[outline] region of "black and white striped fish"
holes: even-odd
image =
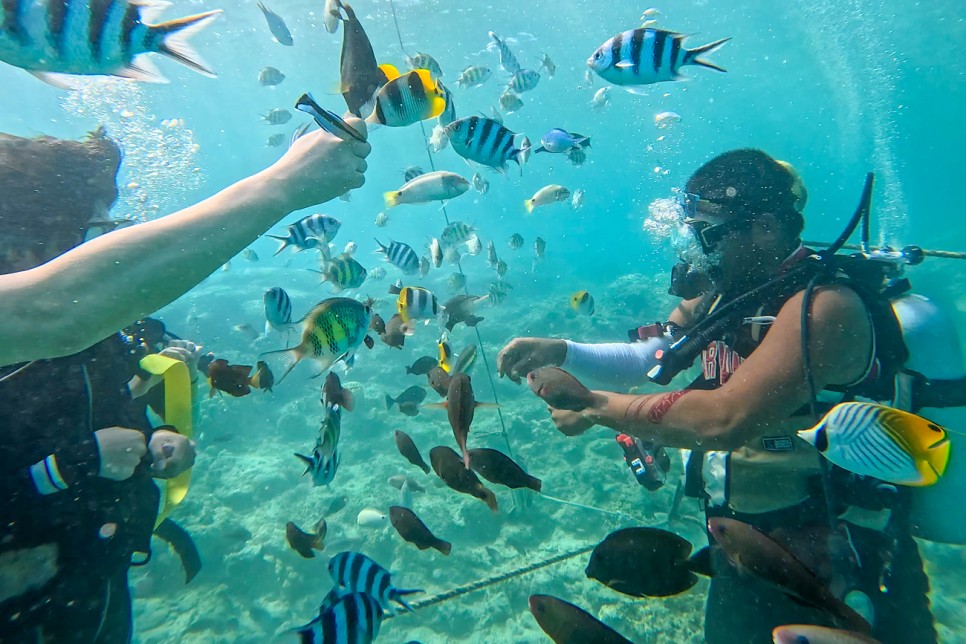
[[[420,287],[406,286],[399,291],[397,301],[397,309],[404,323],[408,323],[412,320],[424,320],[428,324],[429,320],[435,318],[438,313],[438,302],[435,294],[427,289]]]
[[[515,147],[515,139],[518,135],[488,117],[472,116],[451,122],[446,129],[451,144],[456,152],[465,159],[494,168],[505,175],[507,162],[511,160],[521,165],[527,150]]]
[[[492,77],[492,72],[488,66],[473,65],[468,67],[463,70],[457,80],[457,86],[461,88],[466,87],[472,88],[480,86]]]
[[[366,269],[348,253],[344,253],[336,257],[323,261],[322,280],[330,282],[333,286],[333,292],[338,293],[345,289],[360,288],[368,275]]]
[[[59,75],[113,75],[146,82],[167,82],[152,62],[140,54],[162,53],[207,76],[215,76],[200,56],[188,43],[190,37],[205,27],[220,14],[220,10],[206,12],[156,24],[149,24],[168,3],[153,4],[131,0],[1,0],[0,5],[0,61],[25,69],[42,80],[60,87],[70,87],[70,80]]]
[[[378,634],[383,616],[382,609],[374,598],[366,593],[356,592],[347,593],[334,589],[326,599],[330,604],[323,603],[318,617],[296,631],[302,644],[370,644]]]
[[[314,248],[325,247],[337,234],[341,226],[341,221],[331,216],[322,214],[314,214],[305,217],[293,224],[286,227],[287,231],[286,236],[268,235],[267,236],[280,241],[281,245],[275,253],[276,256],[287,247],[293,246],[300,251]]]
[[[475,236],[475,231],[472,226],[461,221],[454,221],[447,225],[442,232],[439,239],[441,244],[444,249],[468,242]]]
[[[381,252],[385,254],[388,261],[406,274],[412,274],[418,272],[420,262],[418,254],[413,250],[411,246],[401,242],[391,241],[388,246],[384,245],[377,239],[375,239],[380,248],[375,252]]]
[[[492,30],[488,35],[494,42],[499,50],[500,56],[500,63],[504,70],[512,74],[518,73],[521,69],[520,65],[515,56],[504,41],[501,40]]]
[[[727,70],[698,57],[713,52],[731,39],[725,38],[694,49],[687,49],[682,45],[688,35],[651,28],[639,28],[618,34],[601,45],[587,61],[587,65],[603,79],[620,86],[641,86],[659,82],[681,80],[679,69],[686,65],[697,65],[723,72]]]
[[[284,289],[280,287],[274,287],[265,291],[263,298],[266,322],[265,331],[266,336],[272,328],[283,333],[291,327],[292,319],[292,305],[290,297]]]
[[[443,127],[447,126],[456,119],[456,107],[454,98],[452,92],[444,85],[441,82],[437,81],[438,85],[443,92],[443,96],[446,103],[444,110],[437,118],[437,125]]]
[[[413,608],[402,598],[407,595],[424,592],[420,589],[399,589],[393,586],[391,579],[391,573],[369,557],[359,552],[346,551],[337,554],[330,559],[328,566],[330,574],[337,585],[358,593],[364,593],[372,597],[382,609],[388,612],[394,610],[390,602],[395,601],[407,610],[414,612]]]
[[[407,56],[407,63],[411,70],[424,69],[428,70],[432,75],[434,79],[440,78],[443,74],[438,62],[430,55],[422,52],[418,52],[412,57]]]

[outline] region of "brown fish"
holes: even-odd
[[[415,545],[422,551],[432,547],[444,555],[449,556],[452,547],[451,543],[436,537],[411,509],[400,506],[390,506],[390,520],[393,526],[403,539]]]
[[[341,92],[346,102],[348,110],[356,116],[364,119],[369,113],[363,113],[363,106],[371,102],[376,92],[388,82],[388,77],[378,66],[370,40],[352,8],[347,2],[339,2],[346,15],[343,24],[344,33],[340,64],[341,76]]]
[[[331,371],[327,374],[325,381],[322,386],[322,403],[327,407],[337,404],[346,411],[351,412],[354,407],[354,399],[351,391],[342,387],[340,378],[335,372]]]
[[[429,373],[433,367],[437,366],[437,359],[431,356],[422,356],[415,361],[412,365],[406,367],[406,371],[407,375],[425,375]]]
[[[730,563],[742,574],[752,576],[774,586],[791,597],[805,604],[827,612],[847,627],[868,634],[872,629],[867,621],[846,604],[835,597],[827,587],[818,580],[816,576],[788,551],[772,539],[748,524],[722,517],[715,517],[708,520],[709,531],[725,553]]]
[[[532,391],[552,408],[565,410],[580,411],[600,403],[603,397],[592,392],[569,373],[557,367],[547,366],[528,372],[527,381]]]
[[[495,494],[484,486],[472,471],[466,469],[459,455],[453,450],[446,446],[437,446],[430,451],[430,459],[434,471],[447,486],[459,492],[471,495],[485,502],[488,507],[494,512],[498,512],[498,504]]]
[[[472,388],[470,376],[463,372],[453,373],[450,379],[445,402],[430,405],[426,407],[441,407],[447,409],[449,419],[456,441],[462,452],[464,465],[468,470],[470,467],[470,456],[466,446],[471,424],[474,417],[476,408],[483,405],[496,406],[490,403],[480,403],[476,402]]]
[[[410,436],[401,430],[395,430],[395,442],[400,453],[412,464],[420,468],[427,474],[430,472],[430,468],[424,460],[414,442]]]
[[[325,548],[323,540],[327,531],[327,525],[324,517],[316,524],[314,533],[308,533],[300,529],[297,525],[290,521],[286,525],[286,536],[289,546],[303,557],[308,559],[315,557],[315,550],[321,551]]]
[[[390,318],[389,322],[385,324],[385,332],[380,334],[380,339],[387,345],[392,348],[397,348],[401,349],[405,343],[406,335],[412,335],[412,329],[411,325],[404,323],[400,314],[396,313]]]
[[[271,392],[274,384],[274,375],[265,361],[257,361],[254,375],[249,380],[250,386],[258,389],[262,389]]]
[[[528,488],[537,492],[541,491],[542,484],[541,480],[529,475],[513,460],[498,450],[486,448],[477,448],[468,451],[473,464],[473,470],[479,474],[489,482],[506,486],[512,489],[523,488]]]
[[[620,529],[610,534],[595,547],[585,571],[587,577],[599,581],[614,590],[635,597],[663,597],[675,595],[689,589],[697,583],[698,579],[694,572],[703,566],[704,549],[693,558],[689,559],[692,549],[691,543],[679,536],[667,531],[655,528],[640,527]]]
[[[225,359],[216,359],[209,364],[207,372],[210,388],[209,397],[213,397],[216,391],[221,391],[235,397],[241,397],[251,393],[249,376],[253,367],[244,365],[230,365]]]
[[[544,632],[557,644],[631,644],[633,643],[582,609],[570,603],[548,595],[531,595],[529,599],[530,611]]]
[[[450,376],[441,366],[437,366],[428,371],[427,378],[430,385],[440,396],[445,398],[447,396],[450,380]]]
[[[851,631],[846,631],[813,625],[796,624],[780,626],[773,630],[772,635],[774,644],[882,644],[880,641],[859,633]]]
[[[417,385],[413,385],[400,394],[397,398],[394,398],[387,393],[385,396],[386,407],[389,411],[394,404],[398,404],[400,411],[407,416],[416,416],[419,412],[419,404],[426,398],[426,390],[422,387]]]
[[[383,335],[386,331],[386,324],[383,318],[379,314],[375,313],[372,316],[370,323],[370,330],[374,331],[378,335]]]

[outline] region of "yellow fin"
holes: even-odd
[[[432,97],[431,102],[430,114],[425,118],[434,118],[440,116],[445,110],[447,105],[446,100],[442,97],[437,95]]]
[[[395,207],[399,205],[399,198],[402,194],[401,191],[390,191],[384,193],[384,198],[386,207],[391,208]]]
[[[395,66],[391,64],[386,63],[378,66],[379,69],[385,74],[387,78],[387,83],[397,78],[401,75],[399,71]]]
[[[526,208],[528,214],[532,214],[533,211],[535,207],[533,199],[527,199],[523,202]]]

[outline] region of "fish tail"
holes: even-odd
[[[399,205],[399,199],[402,194],[402,191],[390,191],[384,193],[385,204],[387,208],[391,208],[395,207]]]
[[[441,539],[437,539],[437,540],[433,545],[433,547],[445,556],[449,556],[451,552],[452,548],[452,544],[449,542]]]
[[[403,590],[399,589],[395,589],[390,593],[390,598],[398,603],[409,612],[415,613],[415,609],[402,597],[406,595],[425,592],[423,589],[407,589]]]
[[[527,199],[523,201],[528,214],[532,214],[536,206],[533,199]]]
[[[527,482],[527,487],[539,493],[542,489],[542,481],[536,477],[530,476]]]
[[[155,50],[172,58],[192,69],[206,76],[212,77],[216,76],[200,55],[188,42],[192,36],[209,25],[222,14],[222,10],[214,10],[173,20],[150,26],[151,37],[155,43]]]
[[[484,495],[482,499],[491,510],[492,512],[497,513],[499,512],[498,502],[496,496],[491,490],[484,488]]]
[[[694,49],[688,50],[685,55],[683,65],[689,65],[687,64],[702,66],[722,72],[728,72],[725,68],[719,66],[707,60],[697,58],[704,54],[710,54],[731,40],[731,37],[721,39],[700,47]]]
[[[309,457],[305,455],[298,453],[293,454],[302,461],[306,465],[306,469],[302,476],[305,476],[311,469],[313,465],[313,460]]]
[[[280,384],[300,361],[304,357],[299,347],[268,352],[261,354],[260,360],[271,356],[281,360],[280,370],[272,369],[272,372],[281,371],[281,376],[275,380],[275,384]]]
[[[291,244],[290,243],[289,238],[275,235],[267,234],[266,236],[281,242],[279,248],[275,252],[273,256],[276,256]]]
[[[385,393],[386,410],[390,410],[395,402],[395,400],[387,393],[386,395]]]

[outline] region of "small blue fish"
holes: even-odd
[[[266,7],[261,1],[256,4],[262,12],[265,18],[271,32],[276,41],[285,46],[293,46],[293,38],[287,26],[282,18],[271,10]]]
[[[320,607],[320,615],[304,626],[296,630],[302,644],[370,644],[378,635],[383,617],[383,612],[377,601],[368,594],[356,592],[346,592],[334,588]]]
[[[286,236],[266,235],[282,243],[274,254],[277,255],[290,245],[301,251],[325,246],[336,236],[341,227],[341,221],[328,215],[320,214],[314,214],[305,217],[293,224],[286,227]]]
[[[395,601],[410,612],[416,612],[402,597],[412,594],[424,592],[420,589],[398,589],[392,585],[390,572],[362,553],[347,551],[336,554],[330,560],[328,566],[329,572],[336,584],[349,590],[368,595],[377,601],[383,610],[390,612],[394,609],[390,602]]]
[[[590,147],[590,138],[576,133],[570,133],[565,130],[558,128],[553,128],[543,135],[540,146],[534,149],[534,153],[546,152],[558,154],[563,153],[567,153],[574,149],[582,149],[586,147]]]
[[[292,320],[292,305],[290,297],[284,289],[280,287],[273,287],[265,292],[263,296],[266,322],[265,331],[266,336],[272,328],[282,333],[286,332],[291,326]]]
[[[406,274],[413,274],[419,271],[420,258],[416,252],[408,245],[401,242],[391,241],[389,246],[383,245],[377,238],[376,241],[380,248],[375,252],[381,252],[385,254],[388,261]]]

